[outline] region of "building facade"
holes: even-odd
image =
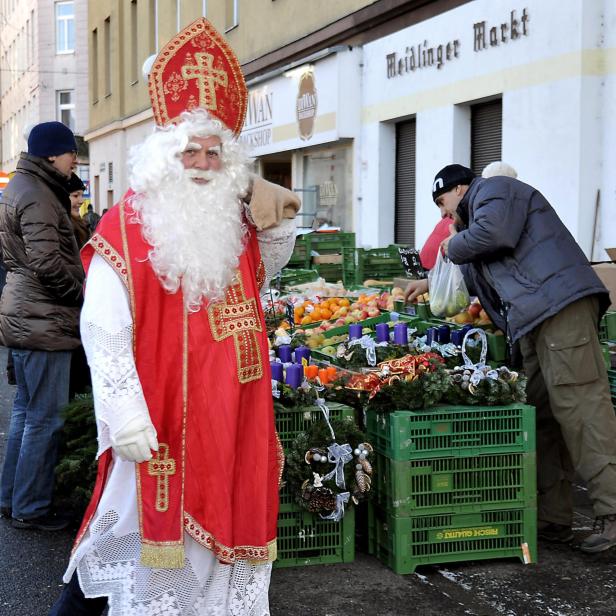
[[[439,217],[431,198],[433,175],[444,165],[455,161],[470,166],[478,173],[491,161],[503,159],[517,169],[520,178],[544,193],[590,258],[606,258],[602,248],[616,245],[616,180],[610,172],[615,155],[610,147],[616,128],[609,101],[614,100],[616,56],[616,5],[606,0],[524,0],[393,0],[328,2],[320,0],[300,5],[262,0],[90,1],[88,32],[90,48],[90,127],[88,131],[95,206],[99,211],[117,201],[127,187],[126,161],[129,148],[152,130],[153,121],[141,64],[192,19],[205,15],[225,35],[240,58],[249,88],[249,106],[242,136],[264,177],[295,189],[302,197],[301,227],[329,224],[356,233],[358,246],[382,246],[395,242],[420,248]]]
[[[0,169],[6,173],[14,170],[21,152],[28,147],[24,136],[33,124],[54,120],[62,121],[79,136],[83,136],[89,124],[88,109],[87,0],[0,0]],[[79,173],[84,180],[88,181],[87,147],[79,151]]]

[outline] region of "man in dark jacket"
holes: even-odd
[[[475,178],[471,170],[459,165],[448,165],[436,175],[432,195],[443,216],[453,218],[457,227],[441,246],[453,263],[461,264],[467,286],[479,296],[484,308],[495,324],[506,333],[511,342],[519,341],[528,380],[527,393],[529,402],[537,408],[537,440],[539,507],[539,537],[566,543],[574,539],[571,527],[573,510],[571,485],[574,469],[586,481],[596,516],[595,532],[580,545],[584,552],[600,552],[616,545],[616,419],[611,401],[608,381],[598,340],[598,323],[610,302],[608,292],[592,269],[584,254],[546,199],[533,187],[509,177]],[[424,285],[411,283],[406,293],[411,299],[428,288]]]
[[[0,303],[0,342],[12,349],[17,385],[0,485],[0,506],[3,517],[12,517],[14,527],[57,531],[67,523],[52,514],[51,509],[58,439],[62,424],[59,411],[68,401],[71,351],[80,344],[78,322],[84,276],[70,218],[70,201],[66,185],[75,165],[77,148],[73,133],[60,122],[46,122],[33,127],[28,139],[28,152],[21,155],[16,172],[0,199],[0,242],[7,271],[7,280]]]

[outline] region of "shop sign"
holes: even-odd
[[[308,140],[313,136],[315,119],[317,114],[317,94],[314,76],[314,72],[310,70],[303,73],[300,78],[297,98],[296,103],[296,114],[300,136],[302,140]]]
[[[273,92],[269,92],[266,88],[259,88],[249,92],[246,117],[240,140],[252,148],[266,146],[272,144],[273,100]]]
[[[525,7],[519,20],[516,15],[516,11],[512,10],[508,20],[487,30],[486,21],[478,22],[473,25],[474,33],[474,52],[485,50],[488,46],[495,47],[528,35],[528,12]]]
[[[431,45],[427,40],[406,47],[404,53],[394,52],[386,54],[386,67],[388,79],[415,72],[420,69],[431,68],[441,69],[448,62],[460,57],[461,43],[459,39],[435,45]],[[475,52],[503,45],[529,35],[528,23],[529,19],[528,9],[524,8],[520,16],[512,9],[507,19],[499,24],[490,27],[485,20],[473,23],[473,44]]]
[[[422,68],[435,67],[439,70],[447,62],[459,57],[460,40],[455,40],[436,46],[429,46],[427,41],[406,47],[404,54],[391,53],[386,55],[387,65],[387,77],[390,78],[412,72]]]

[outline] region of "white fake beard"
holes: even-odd
[[[143,225],[143,237],[153,246],[149,253],[150,262],[163,287],[173,294],[181,287],[186,308],[190,311],[199,311],[204,300],[209,302],[222,299],[227,288],[234,280],[244,246],[246,228],[242,220],[242,207],[238,195],[247,183],[248,174],[244,169],[245,177],[238,178],[238,174],[228,174],[224,170],[213,172],[183,171],[180,178],[164,178],[158,187],[150,189],[135,196],[132,205]],[[207,184],[197,184],[191,177],[204,177],[209,180]]]

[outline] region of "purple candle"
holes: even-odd
[[[290,345],[281,345],[278,349],[278,356],[283,363],[288,363],[292,361],[292,353]]]
[[[304,370],[302,365],[296,364],[291,364],[287,366],[285,378],[285,383],[291,387],[291,388],[296,389],[300,386],[303,380],[304,374]]]
[[[376,334],[376,338],[377,342],[389,342],[389,327],[387,323],[380,323],[375,326]]]
[[[295,349],[295,363],[302,364],[302,360],[305,359],[308,364],[310,358],[311,352],[309,348],[305,346],[300,346]]]
[[[394,326],[394,343],[398,345],[408,345],[408,328],[406,323],[396,323]]]
[[[271,370],[271,378],[279,382],[283,382],[284,378],[283,367],[282,363],[278,362],[270,362]]]
[[[450,342],[451,328],[447,325],[443,325],[438,327],[437,337],[437,341],[441,344],[445,344]]]
[[[438,331],[436,327],[431,327],[426,330],[426,344],[431,345],[435,340],[437,332]]]
[[[451,333],[451,339],[450,341],[456,346],[461,346],[464,335],[464,332],[461,330],[453,330]]]
[[[349,327],[349,337],[351,340],[356,339],[358,339],[362,337],[362,328],[361,324],[350,324]]]

